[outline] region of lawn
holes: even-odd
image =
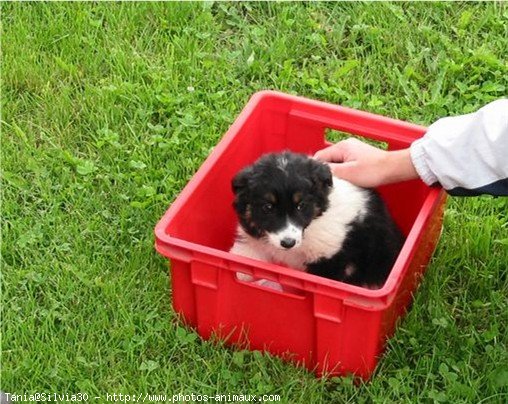
[[[401,323],[371,381],[356,386],[349,377],[319,380],[307,371],[258,352],[236,351],[212,342],[204,342],[178,322],[172,308],[166,260],[154,252],[153,227],[192,176],[253,93],[262,89],[275,89],[428,125],[442,116],[468,113],[508,93],[508,7],[501,3],[208,3],[15,3],[2,3],[1,130],[2,219],[1,390],[18,393],[87,393],[93,401],[104,402],[107,394],[277,394],[287,403],[412,403],[416,402],[499,403],[508,401],[508,226],[506,198],[449,198],[441,241],[408,316]]]

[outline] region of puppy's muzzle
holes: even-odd
[[[301,227],[295,225],[288,221],[285,227],[276,232],[271,233],[269,232],[267,233],[268,239],[270,244],[278,249],[287,250],[298,247],[302,241],[303,231]]]

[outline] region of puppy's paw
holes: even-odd
[[[238,272],[236,274],[237,279],[241,281],[247,282],[251,282],[254,281],[254,277],[253,277],[250,275],[244,273]]]

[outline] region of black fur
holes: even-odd
[[[352,222],[349,226],[349,230],[340,251],[329,259],[324,259],[307,264],[308,273],[360,286],[380,287],[384,284],[403,244],[404,240],[403,235],[393,221],[377,192],[369,190],[370,198],[367,213],[363,218]],[[357,270],[350,276],[346,276],[346,268],[352,264]]]

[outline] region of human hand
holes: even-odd
[[[332,173],[336,176],[361,187],[370,188],[385,184],[417,178],[418,175],[412,163],[409,151],[409,149],[394,151],[386,151],[382,150],[353,138],[349,138],[317,152],[313,157],[317,159],[329,163]]]

